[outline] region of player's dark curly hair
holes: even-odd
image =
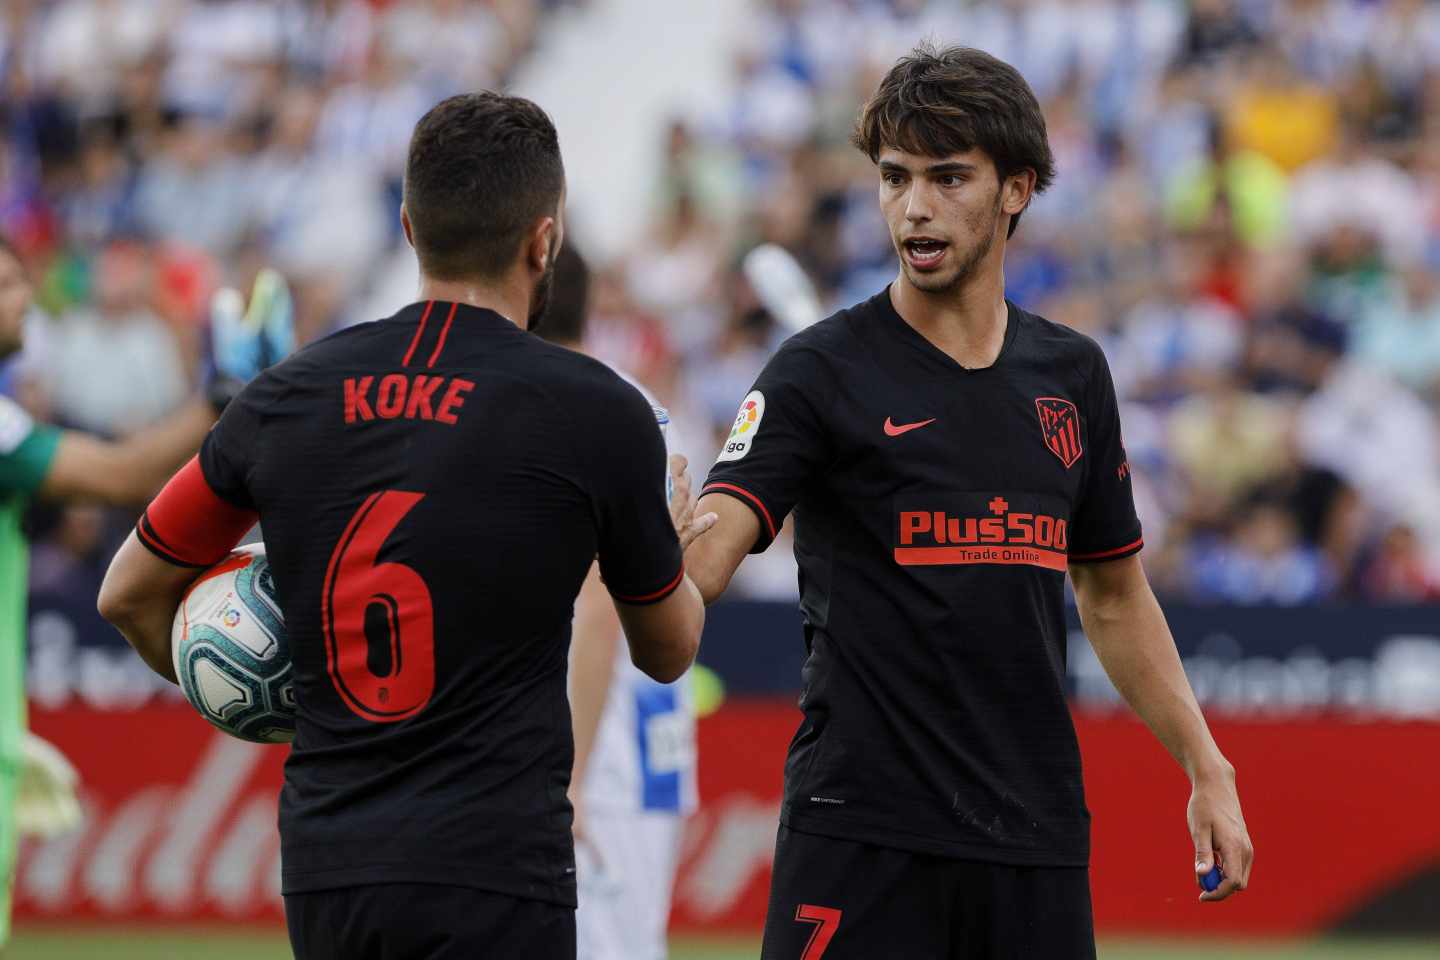
[[[1042,191],[1053,181],[1055,170],[1044,118],[1034,93],[1016,68],[982,51],[961,46],[942,48],[923,43],[897,62],[885,76],[873,97],[865,104],[852,135],[852,143],[876,162],[885,147],[936,158],[979,148],[993,160],[1001,180],[1028,168],[1036,173],[1035,193]],[[1008,231],[1013,235],[1021,215],[1013,216]]]
[[[540,218],[557,214],[565,178],[556,131],[545,111],[527,99],[486,92],[452,96],[435,105],[418,122],[410,143],[405,173],[404,200],[420,265],[428,276],[446,280],[498,277],[513,264],[527,230]]]

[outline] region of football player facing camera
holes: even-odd
[[[701,509],[719,514],[717,528],[687,552],[687,564],[708,603],[720,595],[746,553],[764,551],[792,509],[805,624],[804,719],[790,745],[763,952],[765,960],[869,960],[880,956],[1089,960],[1095,956],[1088,877],[1089,830],[1076,737],[1065,699],[1064,579],[1069,575],[1088,637],[1112,680],[1193,781],[1188,816],[1198,882],[1220,856],[1229,878],[1201,900],[1223,900],[1247,883],[1252,855],[1231,767],[1210,736],[1138,557],[1142,544],[1108,365],[1094,341],[1019,308],[1004,297],[1005,247],[1029,201],[1054,175],[1040,104],[1017,70],[978,50],[921,48],[894,64],[861,114],[853,142],[877,165],[879,202],[901,265],[888,289],[789,338],[760,374],[702,491]]]

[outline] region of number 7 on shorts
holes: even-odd
[[[807,904],[802,904],[797,907],[796,921],[815,924],[815,928],[800,960],[821,960],[837,930],[842,916],[842,911],[838,909]]]

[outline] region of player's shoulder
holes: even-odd
[[[526,337],[525,349],[528,354],[526,365],[542,386],[569,392],[575,391],[598,395],[622,395],[639,394],[638,388],[626,378],[602,361],[581,352],[549,342],[537,336]]]
[[[642,388],[600,360],[569,348],[548,342],[537,336],[527,336],[523,348],[526,355],[522,363],[525,379],[564,411],[565,419],[583,431],[590,432],[602,426],[607,430],[618,423],[654,421],[657,404]]]
[[[786,338],[775,351],[767,367],[771,374],[800,381],[823,379],[840,375],[844,367],[868,355],[868,349],[856,329],[870,320],[871,300],[838,310],[826,318]]]
[[[1074,367],[1088,380],[1097,369],[1105,367],[1106,362],[1103,350],[1098,342],[1083,332],[1023,309],[1011,303],[1012,313],[1021,325],[1022,349],[1040,364],[1049,367]]]

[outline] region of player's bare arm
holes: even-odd
[[[608,701],[621,625],[614,605],[601,580],[598,564],[593,564],[576,600],[572,633],[569,672],[569,693],[574,741],[574,760],[570,784],[571,803],[575,808],[574,833],[578,839],[584,837],[584,821],[578,793],[586,775],[600,724]]]
[[[1209,873],[1217,855],[1227,876],[1216,890],[1202,894],[1200,900],[1222,900],[1248,885],[1254,852],[1238,800],[1235,771],[1216,745],[1185,675],[1165,618],[1151,590],[1137,555],[1109,562],[1071,565],[1071,573],[1077,604],[1088,639],[1116,688],[1187,773],[1193,786],[1187,816],[1195,848],[1197,878]]]
[[[158,424],[122,440],[111,442],[79,432],[67,431],[61,435],[52,464],[39,490],[41,497],[57,501],[96,501],[116,505],[143,505],[198,447],[216,419],[215,408],[208,400],[196,399]]]
[[[96,603],[100,614],[122,634],[151,669],[173,683],[177,681],[171,659],[171,627],[182,596],[201,570],[166,562],[144,547],[133,530],[118,551],[107,572]]]
[[[663,683],[673,682],[687,670],[695,658],[703,629],[705,600],[689,574],[682,571],[679,587],[661,601],[646,605],[627,603],[617,597],[615,607],[627,638],[634,664],[653,679]],[[674,487],[669,511],[683,549],[709,538],[704,535],[716,524],[717,516],[710,511],[697,516],[685,457],[676,453],[668,459]]]
[[[696,508],[703,515],[714,515],[716,519],[708,533],[686,546],[685,562],[689,574],[707,605],[714,602],[722,595],[739,566],[760,535],[760,522],[752,510],[735,498],[722,494],[707,494],[701,498]],[[687,542],[682,538],[682,547]]]

